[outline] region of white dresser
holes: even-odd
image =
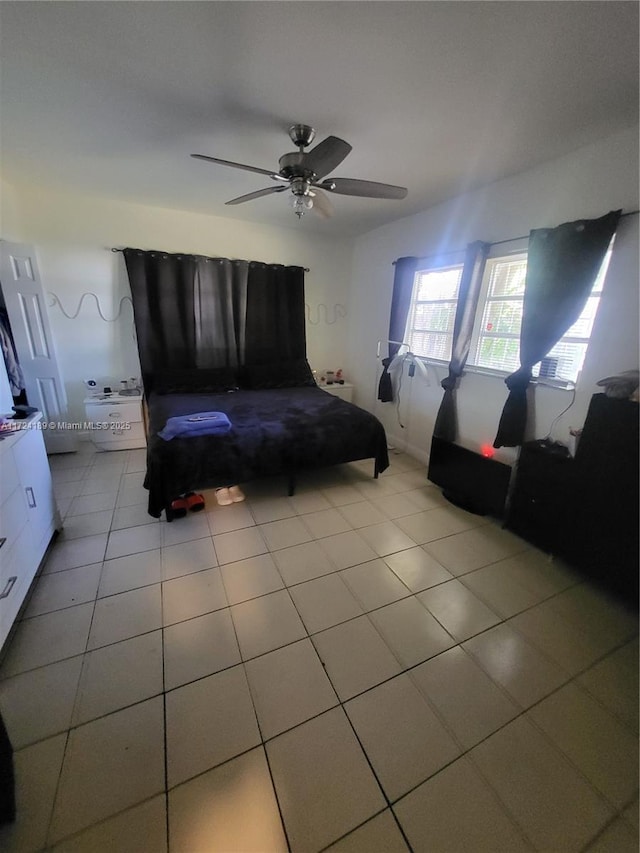
[[[0,445],[0,648],[6,639],[44,556],[55,530],[62,526],[55,500],[49,464],[45,449],[42,431],[39,426],[42,417],[39,413],[14,424],[21,427],[4,433]]]
[[[345,381],[343,384],[339,384],[335,383],[330,385],[324,384],[319,385],[320,388],[325,391],[349,402],[353,402],[354,384]]]
[[[97,449],[111,451],[147,447],[143,419],[141,394],[125,396],[115,393],[110,395],[85,398],[84,403],[89,434]]]

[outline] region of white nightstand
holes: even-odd
[[[325,391],[349,402],[353,402],[354,384],[345,381],[343,384],[337,384],[335,383],[331,385],[323,384],[319,384],[318,387]]]
[[[84,403],[90,437],[99,450],[111,451],[147,447],[143,421],[141,394],[125,396],[115,393],[110,395],[103,395],[85,398]]]

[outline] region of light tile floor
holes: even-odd
[[[65,527],[48,558],[0,665],[0,707],[15,748],[18,821],[0,830],[2,850],[92,853],[222,853],[439,851],[636,851],[638,847],[638,625],[634,614],[572,572],[490,521],[447,505],[416,461],[399,453],[378,481],[371,479],[371,463],[355,463],[302,476],[296,496],[289,498],[281,478],[246,485],[247,502],[220,508],[208,493],[206,512],[165,524],[145,514],[144,451],[97,454],[88,446],[75,455],[51,458],[53,477]]]

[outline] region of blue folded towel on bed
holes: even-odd
[[[202,412],[169,418],[162,430],[158,432],[158,436],[168,441],[175,437],[189,437],[212,434],[225,434],[231,430],[231,423],[224,412]]]

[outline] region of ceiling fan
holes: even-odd
[[[407,188],[377,182],[346,178],[326,178],[328,174],[340,165],[352,149],[351,145],[336,136],[329,136],[309,151],[304,150],[314,140],[316,133],[312,127],[302,124],[294,124],[289,129],[289,137],[298,148],[297,152],[286,153],[279,160],[279,171],[273,171],[200,154],[190,155],[195,158],[247,171],[266,175],[280,184],[243,195],[226,202],[227,205],[236,205],[275,193],[279,193],[290,189],[293,210],[299,218],[309,210],[314,209],[326,218],[332,214],[332,204],[323,191],[344,195],[380,199],[404,199],[407,195]]]

